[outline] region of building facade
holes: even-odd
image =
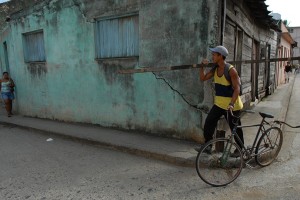
[[[275,22],[271,16],[269,16],[270,11],[267,10],[267,5],[259,1],[226,1],[226,23],[224,37],[224,45],[228,47],[230,53],[228,60],[238,61],[243,60],[250,60],[258,62],[246,63],[237,63],[236,66],[238,72],[241,78],[242,86],[241,96],[242,96],[245,106],[249,106],[253,102],[262,98],[272,93],[275,87],[275,63],[265,62],[261,62],[260,60],[276,57],[277,33],[279,30]]]
[[[224,44],[228,49],[230,54],[227,60],[234,61],[247,59],[254,60],[276,56],[277,34],[264,4],[232,0],[225,1],[189,0],[170,0],[162,1],[140,0],[123,1],[115,0],[110,1],[104,0],[45,0],[32,7],[12,14],[7,28],[0,36],[2,48],[0,48],[1,70],[10,72],[16,83],[16,108],[19,113],[28,116],[66,121],[97,124],[101,126],[140,131],[167,136],[188,139],[192,139],[202,135],[202,126],[205,114],[191,105],[200,105],[211,106],[213,102],[213,82],[200,82],[197,69],[193,69],[139,74],[123,75],[116,73],[120,69],[131,69],[143,66],[154,67],[199,63],[202,59],[211,57],[208,47]],[[241,76],[243,101],[246,106],[270,93],[274,81],[275,65],[268,63],[241,64],[236,66]],[[257,13],[251,12],[253,6],[257,9]]]

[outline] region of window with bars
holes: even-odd
[[[132,15],[128,16],[115,18],[104,19],[98,20],[97,19],[95,28],[96,56],[97,59],[114,58],[135,57],[139,56],[139,20],[138,15]]]
[[[45,62],[46,60],[45,50],[44,43],[44,35],[42,30],[40,31],[31,32],[23,34],[23,44],[24,58],[25,62]]]

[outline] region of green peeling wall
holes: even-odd
[[[28,116],[74,122],[97,124],[101,126],[143,131],[168,136],[189,139],[202,135],[202,113],[188,104],[209,103],[204,99],[211,99],[211,91],[209,86],[200,82],[197,69],[168,72],[125,75],[118,74],[116,70],[135,68],[142,66],[149,66],[153,67],[188,64],[198,62],[209,53],[208,46],[213,46],[218,43],[220,32],[219,25],[220,19],[218,1],[202,0],[168,0],[162,1],[154,0],[101,0],[97,1],[89,0],[47,0],[31,8],[12,15],[8,28],[1,36],[1,41],[7,43],[11,77],[17,82],[15,108],[20,114]],[[94,35],[95,19],[117,15],[139,13],[139,57],[128,59],[115,59],[95,60],[95,42]],[[22,34],[43,29],[46,57],[46,63],[25,63],[23,49]],[[3,48],[0,49],[2,71],[7,70],[5,65]],[[183,101],[184,97],[188,102]]]

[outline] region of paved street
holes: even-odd
[[[295,152],[287,160],[281,161],[280,156],[278,161],[268,167],[251,170],[247,169],[243,170],[240,177],[231,185],[221,188],[214,188],[207,185],[199,179],[194,168],[177,166],[158,161],[111,150],[53,137],[53,141],[46,142],[49,136],[7,126],[0,126],[0,141],[0,199],[233,199],[299,199],[300,181],[299,155]]]
[[[207,200],[300,200],[300,14],[297,1],[253,0],[230,0],[224,1],[202,0],[167,0],[163,1],[135,0],[0,0],[0,85],[0,200]],[[199,174],[212,175],[206,180],[213,183],[218,175],[235,179],[228,186],[214,188],[201,180],[196,171],[196,160]],[[243,126],[234,128],[240,137],[239,143],[244,143],[239,159],[230,144],[224,138],[236,139],[229,126],[237,122]],[[280,147],[270,166],[260,167],[255,161],[275,155],[264,149],[274,149],[274,139]],[[213,116],[229,108],[235,111],[242,110],[239,122],[230,117],[230,112],[224,112],[225,117],[215,121]],[[272,129],[274,125],[282,131],[284,139],[279,142]],[[212,138],[222,137],[212,147],[206,137],[211,133]],[[200,158],[199,150],[207,154]],[[246,166],[234,173],[239,166]],[[264,139],[269,132],[272,136]],[[223,169],[219,174],[220,164]]]
[[[54,138],[53,142],[47,142],[48,137],[15,128],[10,128],[1,126],[0,143],[1,149],[0,160],[1,164],[0,181],[0,199],[144,199],[148,199],[169,197],[176,196],[176,188],[189,190],[189,187],[196,188],[199,181],[194,170],[190,168],[175,167],[167,164],[143,158],[105,149],[64,140]]]

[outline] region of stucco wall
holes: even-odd
[[[10,71],[16,83],[16,103],[18,112],[24,115],[68,121],[98,124],[103,126],[137,130],[183,138],[190,138],[201,135],[202,131],[201,127],[202,113],[191,107],[183,100],[182,96],[192,104],[204,103],[211,104],[212,95],[209,83],[204,85],[199,81],[197,69],[174,72],[152,73],[125,75],[116,74],[118,69],[131,68],[141,66],[150,66],[179,65],[199,62],[202,57],[207,57],[208,46],[213,46],[218,43],[219,6],[216,1],[200,0],[168,0],[164,1],[132,0],[122,1],[114,0],[108,1],[78,0],[74,1],[60,0],[51,0],[40,4],[30,9],[12,16],[9,29],[9,37],[5,39],[9,47],[9,53]],[[94,32],[95,18],[124,14],[138,11],[139,19],[140,56],[136,59],[121,59],[95,60]],[[44,38],[47,63],[24,63],[22,40],[22,34],[41,29],[44,33]]]

